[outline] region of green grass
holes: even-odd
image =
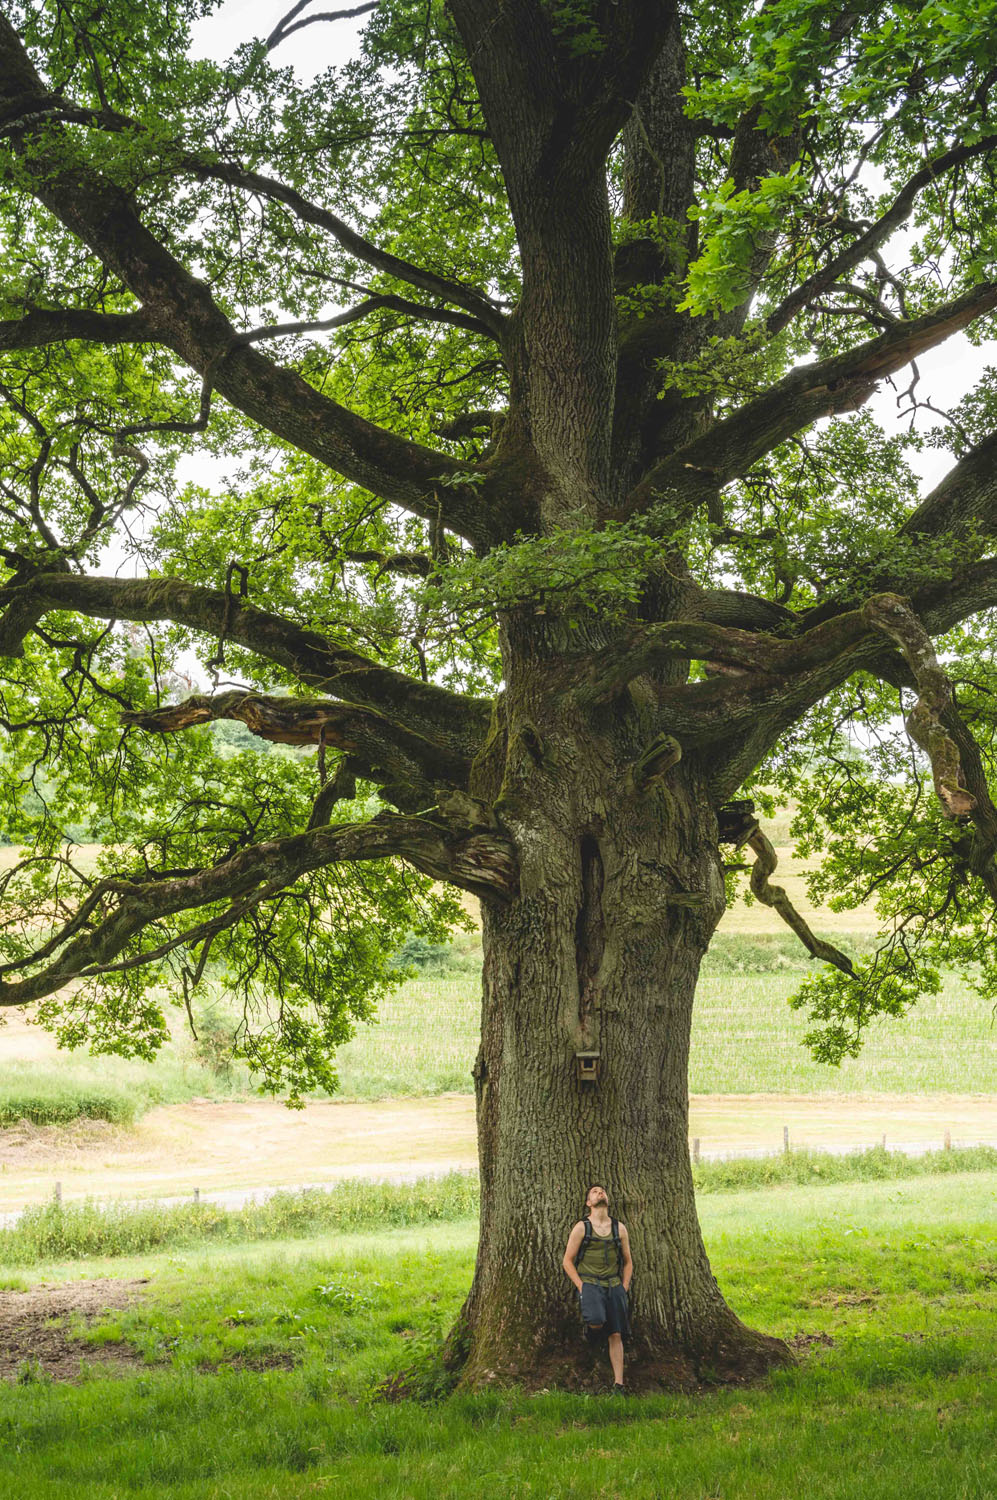
[[[219,1077],[195,1057],[185,1042],[167,1045],[153,1064],[113,1057],[94,1058],[85,1053],[60,1053],[48,1060],[5,1060],[0,1067],[0,1129],[25,1120],[34,1125],[63,1125],[81,1118],[106,1121],[118,1125],[129,1125],[153,1106],[182,1102],[197,1097],[223,1097],[246,1089],[248,1080],[244,1069],[228,1078]],[[3,1055],[3,1037],[0,1033],[0,1059]]]
[[[785,1336],[808,1336],[800,1365],[753,1388],[629,1400],[493,1392],[425,1406],[373,1402],[371,1387],[430,1343],[455,1313],[469,1281],[475,1226],[458,1223],[273,1246],[217,1247],[194,1255],[102,1264],[105,1271],[152,1276],[146,1298],[93,1330],[95,1344],[123,1341],[149,1363],[146,1372],[58,1387],[36,1380],[0,1389],[0,1492],[34,1500],[160,1500],[295,1500],[312,1495],[417,1500],[605,1496],[653,1500],[891,1500],[989,1500],[997,1490],[992,1414],[997,1397],[997,1173],[706,1195],[700,1209],[714,1270],[731,1303],[746,1321]],[[102,1269],[96,1265],[46,1268],[50,1279]]]
[[[204,1244],[273,1241],[308,1235],[351,1233],[364,1228],[398,1227],[450,1222],[478,1214],[478,1184],[473,1174],[455,1172],[402,1185],[353,1179],[330,1191],[307,1189],[274,1194],[265,1201],[230,1210],[208,1204],[115,1203],[102,1207],[88,1201],[64,1205],[52,1201],[26,1209],[16,1225],[0,1231],[0,1266],[30,1267],[54,1260],[77,1260],[135,1255],[165,1247],[188,1248]],[[766,1158],[695,1163],[692,1170],[697,1192],[711,1194],[774,1186],[829,1186],[836,1183],[894,1181],[910,1178],[997,1171],[997,1150],[987,1147],[956,1148],[915,1157],[878,1148],[838,1155],[800,1150]]]
[[[925,997],[905,1019],[880,1018],[870,1027],[862,1054],[837,1068],[815,1063],[800,1041],[808,1026],[804,1014],[792,1011],[786,1003],[796,983],[794,974],[707,975],[701,980],[694,1014],[690,1069],[691,1093],[801,1092],[993,1093],[997,1088],[997,1037],[990,1005],[953,975],[937,997]],[[480,988],[476,979],[466,977],[411,980],[381,1004],[379,1022],[363,1029],[337,1055],[342,1097],[360,1099],[472,1090],[471,1069],[480,1037]]]
[[[746,974],[739,979],[707,976],[700,981],[694,1015],[690,1069],[691,1093],[793,1092],[990,1093],[997,1091],[997,1036],[991,1004],[955,976],[948,976],[938,996],[924,996],[905,1018],[880,1017],[869,1027],[860,1057],[846,1059],[836,1068],[814,1062],[800,1041],[808,1026],[805,1013],[791,1011],[786,1002],[794,987],[791,978]]]
[[[184,1247],[206,1242],[273,1241],[302,1235],[351,1232],[366,1226],[402,1226],[455,1220],[477,1214],[478,1188],[475,1175],[457,1172],[401,1185],[353,1179],[330,1191],[311,1189],[283,1192],[236,1210],[192,1202],[171,1206],[118,1202],[102,1207],[88,1201],[63,1205],[52,1201],[27,1208],[14,1226],[0,1230],[0,1266],[32,1266],[56,1259],[81,1260],[99,1256],[133,1255],[167,1246]]]

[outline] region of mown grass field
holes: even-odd
[[[715,1273],[744,1320],[795,1340],[801,1363],[755,1387],[628,1399],[492,1392],[429,1404],[383,1404],[373,1393],[386,1374],[415,1362],[431,1372],[433,1347],[467,1290],[476,1228],[466,1220],[284,1242],[234,1245],[44,1266],[46,1280],[99,1275],[152,1278],[140,1303],[111,1314],[88,1333],[94,1349],[124,1343],[147,1364],[124,1376],[93,1375],[74,1386],[49,1384],[27,1368],[18,1383],[0,1387],[0,1493],[36,1500],[153,1500],[289,1500],[312,1495],[398,1498],[635,1496],[637,1500],[885,1500],[905,1493],[919,1500],[988,1500],[997,1490],[992,1414],[997,1396],[997,1173],[702,1194],[699,1204]]]

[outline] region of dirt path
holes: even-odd
[[[365,1103],[319,1102],[294,1112],[273,1101],[198,1101],[155,1109],[130,1131],[91,1121],[67,1128],[21,1125],[0,1131],[0,1214],[50,1198],[59,1181],[65,1198],[168,1197],[268,1186],[302,1186],[349,1176],[407,1176],[476,1166],[473,1098],[453,1093],[432,1098]],[[946,1129],[955,1143],[997,1140],[997,1100],[985,1096],[763,1095],[695,1096],[691,1102],[691,1136],[699,1138],[702,1155],[781,1150],[785,1125],[793,1145],[829,1148],[872,1145],[883,1137],[892,1145],[942,1145]]]

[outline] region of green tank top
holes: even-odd
[[[576,1266],[579,1275],[583,1281],[609,1286],[621,1285],[621,1280],[618,1270],[618,1259],[616,1247],[612,1233],[603,1238],[593,1229],[588,1245],[579,1257]]]

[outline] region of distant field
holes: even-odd
[[[694,1018],[690,1068],[691,1094],[795,1093],[997,1094],[997,1033],[989,1004],[953,976],[937,997],[924,997],[906,1019],[879,1018],[870,1028],[861,1057],[833,1068],[815,1063],[801,1042],[807,1019],[786,1004],[800,976],[797,972],[709,974],[701,980]],[[182,1035],[154,1064],[59,1053],[48,1035],[14,1017],[0,1032],[0,1127],[25,1116],[37,1123],[65,1121],[82,1114],[126,1125],[154,1104],[245,1095],[252,1092],[244,1071],[222,1078],[201,1062]],[[362,1100],[469,1092],[480,1021],[480,983],[473,972],[411,980],[383,1002],[377,1022],[360,1028],[354,1039],[338,1051],[340,1098]]]
[[[997,1031],[987,1004],[953,976],[939,996],[923,999],[906,1020],[879,1019],[869,1031],[862,1056],[835,1069],[813,1063],[801,1042],[808,1021],[786,1004],[809,962],[803,948],[769,908],[738,901],[724,918],[705,965],[694,1020],[690,1081],[692,1094],[815,1093],[997,1093]],[[213,1069],[210,1055],[190,1041],[179,1012],[171,1013],[175,1037],[154,1065],[58,1052],[51,1038],[19,1017],[0,1027],[0,1127],[24,1116],[37,1123],[62,1121],[83,1114],[125,1125],[154,1104],[252,1092],[245,1069]],[[462,934],[437,965],[404,985],[381,1005],[379,1021],[363,1028],[338,1054],[341,1098],[363,1100],[469,1092],[480,1019],[479,947],[476,934]],[[867,946],[878,925],[871,908],[835,914],[811,909],[805,895],[804,870],[788,846],[789,813],[784,811],[766,825],[781,854],[778,878],[818,932],[832,935],[843,948]],[[13,862],[17,852],[0,848],[0,867]],[[80,857],[93,860],[95,848],[85,847]]]
[[[691,1094],[812,1092],[997,1093],[997,1034],[989,1004],[953,977],[937,997],[926,997],[905,1020],[881,1018],[870,1029],[862,1055],[835,1068],[814,1063],[801,1043],[807,1021],[785,1003],[799,975],[746,975],[703,978],[695,1011],[690,1067]],[[362,1029],[337,1055],[343,1096],[363,1098],[471,1089],[470,1072],[478,1041],[480,990],[474,978],[410,981],[382,1004],[379,1023]]]

